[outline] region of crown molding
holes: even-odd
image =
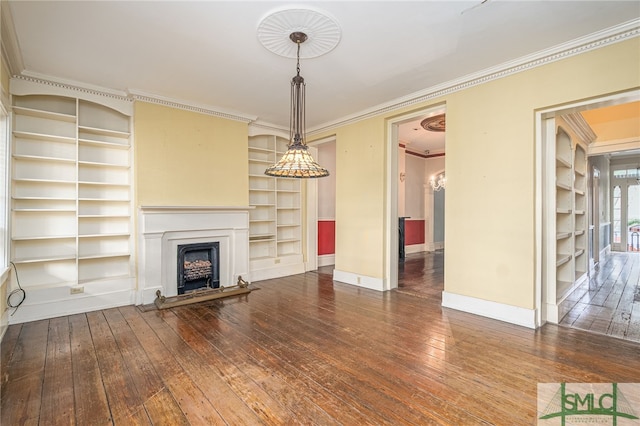
[[[63,83],[59,81],[45,80],[23,75],[12,77],[10,81],[10,93],[13,95],[47,94],[74,97],[93,102],[99,102],[116,110],[125,115],[130,116],[133,114],[133,101],[132,99],[110,91],[98,90],[97,88]]]
[[[159,96],[130,88],[129,93],[134,100],[157,104],[170,107],[199,113],[203,114],[246,123],[254,122],[257,118],[257,116],[252,116],[233,111],[227,110],[212,106],[194,103],[172,98]]]
[[[128,97],[126,92],[80,82],[47,75],[30,71],[24,71],[19,75],[12,77],[20,80],[33,82],[49,86],[67,89],[77,91],[94,95],[112,98],[130,102],[133,100]]]
[[[338,120],[326,123],[308,130],[311,135],[332,130],[338,127],[350,124],[376,116],[424,102],[495,80],[584,53],[636,37],[640,36],[640,19],[635,19],[611,28],[606,29],[514,60],[506,62],[466,76],[410,94],[348,116]]]
[[[5,63],[9,69],[11,75],[21,74],[24,69],[24,64],[16,34],[12,16],[8,2],[2,1],[0,5],[0,35],[2,54]]]
[[[588,145],[592,143],[596,140],[597,136],[591,128],[584,118],[579,112],[563,115],[563,118],[568,125],[572,130],[575,133],[579,136],[582,141]]]

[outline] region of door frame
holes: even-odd
[[[637,162],[632,162],[628,163],[620,162],[611,165],[610,170],[611,173],[610,186],[611,201],[610,206],[610,214],[612,219],[611,234],[611,241],[612,251],[624,252],[625,253],[629,251],[629,243],[628,238],[629,234],[628,230],[629,200],[629,187],[636,185],[640,185],[635,178],[614,178],[613,174],[615,170],[624,170],[637,167]],[[620,185],[621,191],[621,237],[620,242],[615,248],[613,238],[615,230],[613,223],[613,212],[614,208],[613,197],[613,188]]]
[[[306,200],[305,207],[306,211],[305,218],[306,253],[305,266],[305,271],[310,271],[317,270],[318,266],[318,196],[319,196],[317,179],[306,179]],[[318,156],[318,146],[328,142],[337,142],[336,135],[332,135],[307,143],[309,151],[313,158],[317,160]],[[337,179],[337,170],[334,173]]]
[[[446,109],[446,102],[442,102],[386,119],[387,134],[386,139],[386,178],[384,228],[384,270],[383,291],[390,290],[398,287],[399,240],[398,226],[399,222],[398,211],[398,194],[399,190],[398,179],[399,170],[398,163],[398,148],[399,144],[398,129],[400,125],[435,111]]]

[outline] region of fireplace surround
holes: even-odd
[[[166,297],[178,295],[178,282],[179,276],[178,259],[179,247],[187,245],[218,245],[218,276],[220,286],[230,286],[235,284],[240,276],[250,282],[249,263],[249,207],[186,207],[164,206],[144,206],[139,209],[138,220],[139,259],[138,266],[138,288],[136,304],[148,304],[154,301],[158,289]]]

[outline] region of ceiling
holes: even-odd
[[[640,18],[640,2],[636,1],[347,1],[302,2],[240,1],[54,1],[8,1],[21,57],[12,71],[25,75],[104,88],[122,93],[143,94],[242,115],[284,128],[289,124],[290,80],[295,73],[295,60],[275,54],[264,47],[257,37],[257,27],[265,16],[287,7],[312,9],[334,18],[341,31],[337,47],[322,56],[306,59],[301,45],[301,73],[307,84],[307,128],[311,130],[451,81]],[[419,121],[402,125],[401,136],[417,150],[439,150],[445,139],[427,142],[424,131],[417,133]]]

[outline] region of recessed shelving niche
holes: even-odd
[[[302,249],[301,202],[301,179],[275,178],[264,174],[265,169],[276,162],[287,149],[287,140],[281,137],[272,135],[259,135],[249,137],[249,182],[250,216],[250,267],[253,281],[304,272]]]
[[[131,145],[131,116],[105,105],[72,96],[48,94],[14,94],[12,98],[12,215],[12,260],[19,268],[21,281],[25,287],[48,287],[73,286],[108,279],[131,278],[133,269],[132,248]]]

